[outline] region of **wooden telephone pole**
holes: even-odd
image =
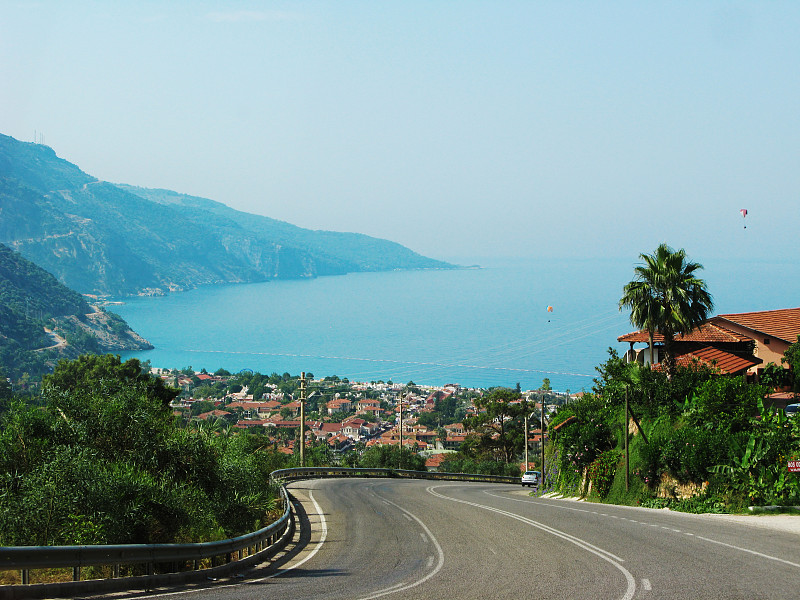
[[[300,460],[300,466],[305,467],[305,411],[306,389],[306,383],[305,372],[302,372],[300,379],[300,448],[299,452]]]
[[[540,406],[540,413],[541,419],[540,432],[541,470],[540,484],[544,489],[545,467],[545,418],[544,414],[545,410],[544,398],[543,396]]]
[[[399,447],[398,464],[398,468],[402,469],[402,460],[403,438],[403,414],[402,412],[403,408],[402,404],[403,400],[401,395],[399,398]]]

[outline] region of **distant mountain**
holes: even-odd
[[[443,268],[455,268],[449,264],[422,256],[396,243],[359,234],[308,230],[269,218],[240,212],[214,201],[165,190],[154,190],[102,182],[81,171],[77,166],[58,157],[51,148],[0,135],[0,241],[50,272],[69,287],[83,293],[120,296],[184,290],[207,284],[249,282],[343,274],[351,272]]]
[[[50,274],[0,243],[0,365],[7,374],[17,378],[24,372],[34,375],[45,371],[60,358],[73,358],[82,353],[148,349],[152,347],[148,342],[133,332],[121,317],[90,305],[83,296],[61,284]]]

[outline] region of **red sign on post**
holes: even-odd
[[[793,461],[788,461],[788,471],[791,472],[800,472],[800,460],[791,460]]]

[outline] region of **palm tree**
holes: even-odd
[[[652,255],[640,254],[645,264],[635,267],[635,279],[625,285],[619,304],[620,310],[628,307],[631,311],[631,324],[649,332],[651,365],[653,361],[653,337],[656,332],[660,333],[664,342],[664,367],[669,377],[674,373],[675,363],[673,344],[675,336],[687,333],[706,320],[713,307],[713,301],[702,279],[696,278],[695,271],[704,268],[699,263],[689,262],[683,249],[675,251],[663,242]]]
[[[623,297],[619,302],[619,309],[631,308],[630,322],[636,327],[647,331],[649,339],[649,351],[650,365],[654,364],[654,334],[657,327],[659,308],[653,289],[646,281],[637,279],[625,285]]]

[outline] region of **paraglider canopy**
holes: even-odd
[[[553,307],[551,306],[547,306],[547,312],[553,312]]]
[[[744,208],[739,211],[741,214],[743,219],[747,216],[748,212],[747,209]],[[744,226],[745,230],[746,228],[746,223]]]

